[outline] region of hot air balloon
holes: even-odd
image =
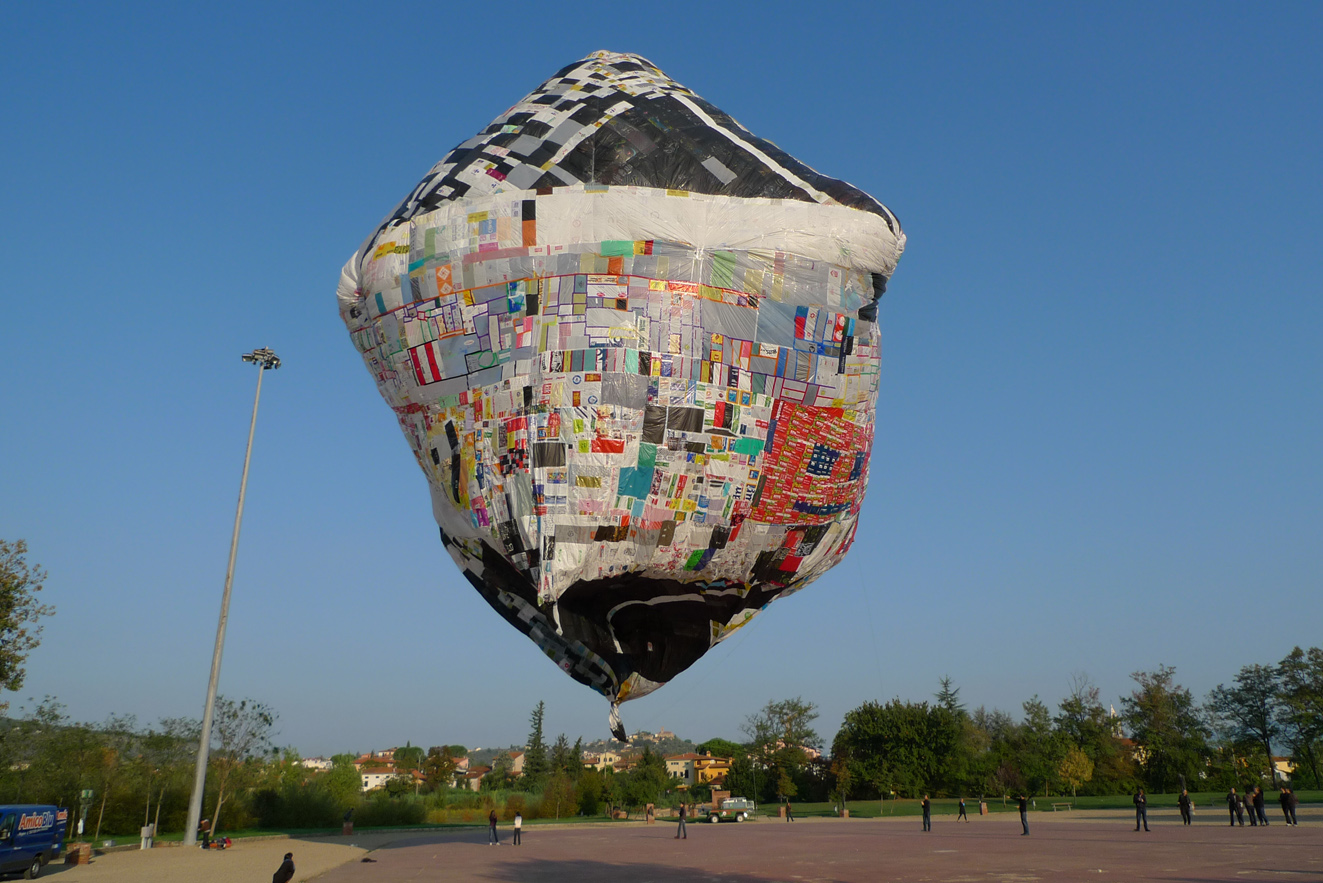
[[[534,642],[566,673],[609,698],[612,731],[623,740],[618,703],[648,694],[679,674],[775,600],[803,588],[842,559],[854,539],[868,474],[880,364],[876,304],[905,246],[897,218],[878,201],[847,183],[820,174],[751,132],[637,55],[597,52],[562,69],[434,166],[346,263],[337,289],[341,317],[429,481],[441,541],[467,579],[497,612]]]

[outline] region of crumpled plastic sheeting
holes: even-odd
[[[804,587],[840,560],[852,543],[869,471],[880,354],[874,305],[906,242],[894,215],[862,191],[815,172],[744,129],[638,56],[596,53],[562,71],[440,162],[361,247],[342,272],[338,293],[342,318],[428,478],[444,546],[487,602],[576,679],[617,703],[652,692],[775,600]]]

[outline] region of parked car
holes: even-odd
[[[697,807],[697,814],[705,815],[709,823],[715,823],[726,821],[741,822],[747,820],[756,809],[756,805],[753,801],[740,797],[731,797],[723,800],[717,809],[705,804]]]
[[[0,805],[0,874],[20,872],[29,880],[39,877],[44,865],[60,855],[68,819],[67,810],[51,805]]]

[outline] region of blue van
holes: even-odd
[[[44,865],[60,855],[68,820],[68,811],[52,805],[0,805],[0,874],[20,872],[29,880],[39,876]]]

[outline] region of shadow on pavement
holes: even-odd
[[[679,866],[650,863],[617,863],[580,859],[559,861],[539,859],[532,859],[484,869],[484,877],[489,879],[515,881],[519,883],[562,883],[568,879],[580,883],[618,883],[629,880],[666,881],[684,881],[688,883],[704,877],[719,879],[723,883],[769,883],[766,875],[752,875],[722,871],[714,875],[702,875],[690,866]],[[841,883],[825,877],[814,877],[818,883]]]

